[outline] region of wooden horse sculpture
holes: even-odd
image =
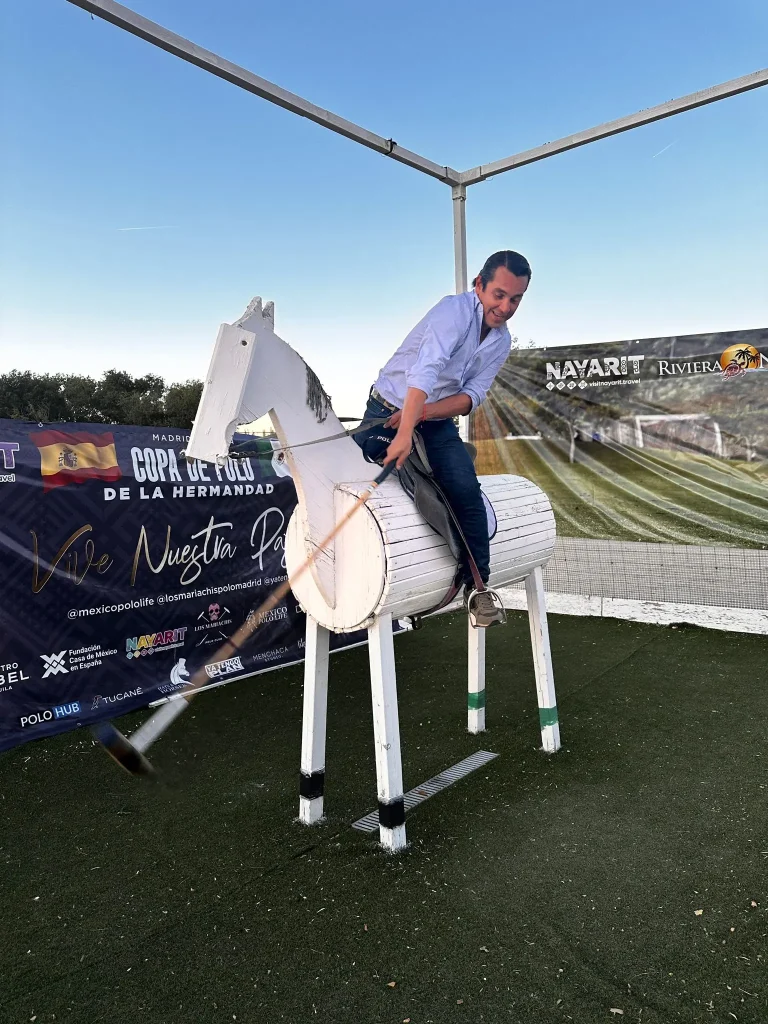
[[[353,440],[345,434],[318,379],[301,357],[274,333],[273,306],[255,298],[239,321],[221,327],[187,450],[188,457],[216,463],[227,458],[235,427],[268,414],[287,457],[299,499],[286,532],[286,566],[289,576],[313,554],[315,564],[294,584],[293,593],[306,612],[307,622],[300,798],[300,819],[309,825],[323,816],[329,631],[348,632],[366,627],[368,633],[378,787],[380,839],[386,850],[400,850],[405,844],[403,789],[392,626],[393,619],[416,615],[436,606],[450,590],[457,564],[443,538],[427,525],[394,477],[388,478],[324,551],[317,547],[362,493],[374,472]],[[554,753],[560,745],[541,568],[554,551],[555,527],[550,502],[539,488],[521,476],[499,475],[479,478],[496,514],[497,530],[491,542],[491,587],[526,580],[543,749]],[[484,630],[469,629],[469,728],[472,733],[484,730]]]

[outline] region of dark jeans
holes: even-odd
[[[483,581],[487,583],[489,576],[490,550],[487,516],[474,466],[455,425],[451,419],[425,421],[417,427],[423,438],[428,458],[436,480],[444,492],[459,522]],[[396,429],[374,426],[369,430],[354,434],[354,440],[374,461],[383,455],[395,434]],[[391,411],[369,396],[364,422],[392,415]],[[474,585],[466,557],[461,558],[461,576],[464,583]]]

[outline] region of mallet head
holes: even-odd
[[[129,739],[122,734],[111,722],[102,722],[92,727],[91,731],[93,735],[113,759],[130,774],[155,780],[157,775],[154,769],[145,756],[130,743]]]

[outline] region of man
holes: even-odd
[[[420,431],[433,473],[457,517],[484,584],[488,582],[490,557],[487,517],[472,459],[460,438],[452,417],[466,415],[481,404],[509,353],[512,342],[505,323],[514,315],[530,281],[531,269],[526,259],[514,251],[500,251],[489,257],[469,292],[445,297],[416,325],[380,372],[372,388],[365,416],[366,421],[389,417],[383,428],[375,427],[354,436],[369,458],[401,467],[412,450],[414,430]],[[489,592],[476,592],[468,559],[462,556],[460,572],[465,589],[465,604],[480,628],[504,621],[504,615]]]

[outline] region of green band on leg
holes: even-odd
[[[558,724],[558,718],[557,707],[556,706],[549,708],[539,708],[539,718],[541,727],[550,726]]]
[[[477,692],[468,692],[468,710],[479,710],[485,708],[485,689]]]

